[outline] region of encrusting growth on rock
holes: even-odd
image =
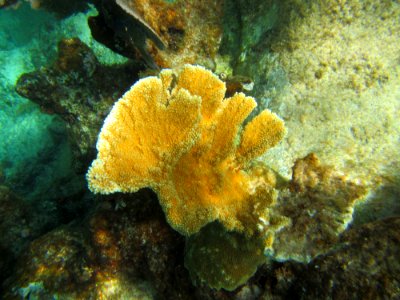
[[[321,163],[315,154],[311,153],[305,157],[296,161],[293,167],[293,176],[287,189],[280,189],[278,204],[273,209],[276,214],[286,216],[291,220],[291,224],[274,235],[274,242],[272,248],[274,258],[282,261],[290,259],[301,262],[308,262],[319,254],[327,252],[338,240],[340,235],[352,220],[354,206],[365,198],[368,192],[368,188],[356,181],[349,180],[334,168]]]
[[[246,283],[249,278],[256,272],[258,266],[264,263],[266,259],[262,250],[263,249],[262,240],[255,238],[249,238],[237,232],[227,232],[219,223],[211,223],[205,227],[199,232],[187,239],[185,254],[185,266],[189,271],[193,282],[206,284],[214,289],[219,290],[222,288],[229,291],[233,291],[239,286]]]
[[[265,166],[253,163],[254,159],[278,143],[285,133],[283,121],[270,111],[266,110],[249,122],[242,131],[242,123],[256,106],[255,100],[240,93],[224,100],[226,88],[224,83],[216,76],[202,67],[187,65],[178,71],[163,70],[158,78],[152,77],[145,78],[136,83],[115,105],[105,121],[97,143],[98,157],[92,164],[87,175],[90,190],[96,193],[133,192],[145,187],[149,187],[156,191],[171,226],[184,235],[191,235],[207,224],[215,220],[220,221],[226,229],[252,234],[256,231],[259,217],[268,218],[268,209],[274,205],[276,197],[274,189],[275,177]]]

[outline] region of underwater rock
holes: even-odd
[[[395,217],[381,220],[352,229],[345,233],[336,248],[327,254],[316,258],[308,267],[297,273],[297,281],[294,285],[293,291],[302,299],[364,299],[368,300],[379,299],[398,299],[400,295],[400,253],[399,249],[400,241],[400,217]]]
[[[400,252],[398,247],[400,240],[400,218],[396,217],[381,220],[358,227],[351,228],[342,235],[334,248],[327,253],[316,257],[309,264],[299,263],[294,261],[276,262],[269,262],[263,265],[252,278],[242,287],[232,292],[212,292],[204,288],[198,291],[201,295],[200,299],[239,299],[241,292],[250,292],[250,297],[244,299],[251,299],[251,294],[256,293],[256,299],[362,299],[370,300],[379,299],[397,299],[399,295],[400,281],[398,277],[400,266]]]
[[[149,65],[149,53],[158,67],[165,68],[178,67],[187,64],[199,64],[210,68],[214,68],[214,59],[218,50],[222,33],[222,1],[211,0],[203,1],[179,1],[147,0],[143,1],[133,0],[120,0],[116,2],[124,12],[139,24],[142,34],[138,30],[130,26],[126,16],[122,15],[120,10],[110,9],[109,5],[97,5],[101,16],[88,20],[94,37],[107,46],[128,57],[134,56],[135,45]],[[151,37],[152,43],[145,43],[146,37]],[[160,47],[160,39],[167,48]],[[104,32],[108,36],[108,40],[104,40]],[[153,34],[158,35],[156,39]]]
[[[278,15],[279,2],[275,0],[264,0],[260,1],[254,0],[237,0],[233,1],[225,1],[224,6],[223,35],[220,50],[221,54],[230,54],[233,66],[237,63],[246,58],[247,53],[252,51],[252,48],[256,48],[266,37],[273,28],[280,16]]]
[[[355,204],[364,198],[368,191],[366,187],[356,182],[349,180],[331,166],[321,164],[316,155],[312,153],[301,159],[297,160],[293,168],[293,176],[288,188],[280,188],[277,204],[273,209],[276,214],[285,216],[290,220],[291,224],[283,228],[275,234],[274,242],[271,248],[271,255],[275,260],[282,261],[290,259],[301,262],[308,262],[314,257],[322,253],[326,253],[338,240],[340,234],[344,231],[352,220],[353,211]]]
[[[143,190],[133,195],[115,195],[107,197],[86,220],[60,227],[33,241],[26,252],[18,260],[15,272],[5,283],[6,299],[19,299],[28,295],[45,299],[53,297],[81,299],[194,299],[189,296],[193,290],[188,273],[183,264],[183,254],[184,240],[168,226],[153,193],[149,190]]]
[[[35,235],[32,231],[31,224],[32,221],[27,213],[31,209],[28,204],[14,194],[10,189],[2,185],[0,187],[0,234],[1,238],[0,243],[1,247],[8,250],[13,256],[17,256],[29,239],[32,239],[32,234]]]
[[[371,205],[370,209],[365,209],[357,216],[359,223],[400,213],[397,199],[399,194],[400,146],[398,137],[400,133],[400,119],[397,114],[400,108],[398,83],[400,79],[398,59],[400,55],[400,22],[400,9],[398,1],[360,0],[350,0],[343,2],[321,1],[300,1],[238,0],[225,2],[224,32],[220,52],[231,60],[232,73],[250,77],[254,82],[254,89],[247,94],[257,99],[260,109],[267,107],[283,118],[288,131],[287,138],[277,147],[263,157],[270,167],[287,178],[291,178],[291,168],[296,159],[314,151],[325,163],[335,166],[351,178],[356,178],[366,182],[372,188],[371,199],[355,209]]]
[[[21,261],[21,256],[26,254],[32,246],[31,242],[36,238],[62,222],[70,222],[70,217],[65,215],[59,216],[59,211],[51,205],[53,204],[44,200],[43,203],[34,203],[30,202],[26,199],[22,199],[13,193],[5,186],[0,186],[0,279],[0,283],[8,276],[15,276],[14,266]],[[46,247],[50,241],[43,246]],[[21,268],[25,268],[24,264]],[[52,257],[47,258],[52,260]],[[1,299],[7,299],[6,297]]]
[[[58,58],[52,66],[21,75],[16,84],[16,90],[20,95],[38,103],[45,112],[58,114],[65,120],[70,141],[75,158],[76,170],[82,172],[96,153],[94,147],[98,132],[104,119],[116,99],[134,82],[141,67],[132,63],[123,65],[111,66],[101,65],[89,47],[84,44],[77,38],[61,40],[58,46]]]
[[[262,40],[257,48],[266,55],[268,51],[277,71],[279,68],[287,78],[287,82],[277,94],[273,85],[270,91],[259,91],[256,78],[254,91],[256,98],[270,98],[268,107],[283,118],[288,129],[288,136],[274,153],[270,152],[265,157],[272,168],[289,177],[294,160],[314,151],[323,161],[336,167],[352,178],[357,178],[370,184],[373,190],[384,189],[393,183],[385,179],[398,177],[400,168],[400,145],[398,137],[400,133],[400,119],[397,114],[400,109],[399,90],[400,72],[398,66],[400,30],[400,8],[397,1],[360,0],[350,0],[343,2],[321,1],[317,2],[297,1],[278,1],[278,20],[274,30]],[[249,59],[249,54],[243,63],[253,67],[252,73],[263,79],[271,72],[270,67],[265,73],[256,71],[266,65],[259,52],[254,51],[253,59]],[[385,204],[381,201],[390,215],[392,201]]]
[[[42,223],[35,218],[39,217],[31,214],[32,207],[12,192],[6,186],[0,185],[0,250],[2,254],[0,257],[0,281],[11,272],[10,264],[17,258],[30,242],[40,234],[43,230]]]
[[[70,227],[61,227],[39,238],[32,242],[27,250],[19,259],[14,273],[12,277],[6,281],[6,288],[5,299],[28,299],[32,297],[36,299],[54,299],[54,297],[63,296],[76,298],[89,298],[88,288],[93,282],[93,278],[95,274],[92,264],[94,259],[94,254],[84,237],[83,233],[78,230],[71,230]]]
[[[222,288],[229,291],[233,291],[248,280],[255,272],[258,266],[267,260],[263,253],[271,260],[278,261],[286,261],[293,260],[298,262],[307,263],[316,256],[328,252],[339,240],[340,235],[352,220],[353,208],[356,202],[366,196],[367,188],[349,180],[331,167],[321,164],[315,154],[311,154],[297,161],[293,168],[293,179],[287,183],[280,181],[277,186],[279,193],[276,205],[271,207],[268,221],[262,218],[258,224],[261,235],[247,236],[232,232],[228,232],[217,224],[209,225],[201,229],[199,233],[188,238],[186,251],[185,265],[189,270],[194,281],[201,285],[204,284],[218,290]],[[269,239],[267,235],[270,230],[273,238]]]
[[[155,194],[149,190],[142,190],[132,195],[114,195],[106,197],[103,207],[90,220],[90,229],[94,247],[103,267],[98,276],[102,278],[115,276],[110,274],[124,274],[133,281],[139,279],[147,281],[157,295],[163,299],[187,299],[187,294],[191,288],[190,280],[187,272],[183,265],[183,255],[184,239],[171,229],[166,222],[161,209],[157,202]],[[115,210],[111,203],[115,202]]]

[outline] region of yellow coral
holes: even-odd
[[[132,192],[144,187],[149,187],[156,191],[171,226],[183,234],[188,235],[196,232],[205,225],[218,219],[227,229],[250,232],[254,231],[260,215],[269,215],[264,211],[275,202],[274,177],[264,168],[262,172],[257,172],[251,163],[254,159],[279,142],[285,131],[283,122],[274,114],[266,109],[249,123],[242,132],[241,125],[245,119],[256,106],[255,100],[240,93],[224,100],[225,84],[209,71],[201,67],[188,65],[175,74],[170,70],[162,71],[159,78],[151,77],[140,80],[115,104],[101,131],[97,145],[98,156],[90,168],[87,176],[90,190],[97,193]]]

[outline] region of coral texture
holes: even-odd
[[[131,85],[135,75],[139,71],[139,67],[134,64],[113,65],[109,66],[101,64],[91,49],[77,38],[61,40],[58,45],[58,57],[54,64],[29,73],[22,74],[16,84],[16,90],[18,94],[31,100],[40,105],[43,111],[60,115],[65,120],[69,137],[72,144],[76,170],[83,174],[95,154],[94,146],[98,131],[101,126],[102,121],[109,111],[114,100],[122,95],[125,90]]]
[[[185,254],[185,265],[189,272],[194,282],[202,283],[206,283],[206,285],[218,290],[222,288],[229,291],[233,291],[239,286],[245,284],[250,277],[256,272],[258,266],[265,262],[267,258],[263,255],[262,246],[262,241],[259,239],[248,239],[245,236],[235,232],[227,232],[217,223],[213,223],[203,228],[199,233],[190,237],[187,242]]]
[[[300,268],[296,275],[297,279],[291,291],[299,298],[318,299],[400,299],[400,283],[398,275],[400,271],[400,253],[398,246],[400,242],[400,217],[393,217],[366,224],[360,227],[351,229],[342,236],[338,245],[334,250],[317,258],[304,268]]]
[[[1,269],[1,276],[13,269],[13,273],[2,288],[2,299],[144,299],[174,299],[181,300],[194,299],[192,295],[193,291],[188,273],[184,268],[183,259],[184,238],[172,229],[166,222],[162,211],[157,202],[156,195],[149,190],[145,189],[134,195],[117,194],[106,196],[108,201],[104,201],[91,212],[91,216],[79,223],[72,223],[57,228],[41,236],[32,242],[15,261]],[[2,246],[0,248],[0,254],[4,254]],[[0,267],[4,256],[3,255],[0,259]]]
[[[73,299],[82,299],[87,298],[86,291],[90,285],[95,273],[91,265],[94,260],[93,255],[89,250],[90,246],[84,238],[82,233],[77,230],[68,230],[68,228],[61,227],[40,237],[31,243],[28,248],[19,259],[16,267],[16,271],[6,287],[5,299],[31,298],[42,299],[54,299],[61,295],[66,294]]]
[[[161,71],[160,78],[151,77],[140,80],[116,103],[105,121],[97,142],[98,156],[88,171],[87,177],[90,189],[95,193],[134,192],[144,187],[150,187],[157,192],[169,222],[176,230],[185,235],[193,234],[205,225],[217,219],[228,229],[251,234],[256,230],[260,216],[268,219],[268,210],[274,203],[276,197],[274,189],[275,177],[265,166],[254,163],[254,159],[278,143],[285,133],[283,122],[274,114],[266,109],[241,129],[242,123],[256,106],[255,100],[240,93],[224,100],[225,84],[209,71],[201,67],[187,65],[175,74],[170,70]]]
[[[287,139],[281,144],[285,157],[267,157],[273,163],[284,162],[285,166],[268,164],[282,174],[286,170],[290,175],[290,167],[296,159],[312,151],[316,153],[322,161],[334,165],[350,176],[368,181],[377,187],[380,179],[385,186],[391,185],[391,179],[398,181],[393,175],[398,173],[400,164],[399,143],[400,124],[398,114],[400,108],[398,83],[400,79],[400,71],[398,61],[400,54],[400,21],[400,3],[396,1],[357,0],[341,1],[280,1],[279,14],[288,18],[279,18],[276,31],[264,43],[277,56],[276,61],[286,75],[288,83],[281,93],[275,94],[273,89],[263,96],[272,99],[269,106],[287,121],[285,125],[288,129]],[[254,51],[255,60],[246,63],[255,67],[251,71],[264,79],[267,75],[260,73],[258,63],[266,64],[260,57],[260,53]],[[257,99],[263,98],[262,94],[254,93]],[[261,86],[255,78],[255,89]],[[244,76],[249,73],[241,72]]]
[[[282,261],[290,259],[302,262],[308,262],[319,254],[327,252],[338,240],[340,234],[347,229],[347,225],[352,221],[353,207],[365,197],[368,191],[367,187],[357,182],[349,180],[332,167],[321,164],[317,156],[312,153],[301,159],[298,159],[293,167],[293,176],[288,188],[280,190],[278,203],[274,208],[275,213],[288,217],[291,221],[291,225],[285,227],[274,236],[273,253],[274,259]]]
[[[188,63],[192,64],[196,63],[210,67],[214,66],[214,60],[220,44],[222,32],[222,26],[221,22],[223,13],[223,6],[220,1],[213,0],[199,1],[176,1],[169,3],[163,0],[119,0],[118,4],[126,10],[134,11],[141,20],[157,34],[158,34],[167,45],[167,49],[163,50],[153,44],[148,45],[148,49],[157,64],[164,68],[168,68],[182,66]]]

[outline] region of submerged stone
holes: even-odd
[[[317,258],[306,268],[297,274],[298,279],[294,289],[299,297],[305,297],[309,299],[389,299],[396,299],[400,297],[400,281],[398,275],[400,271],[400,253],[399,249],[400,239],[400,217],[385,219],[364,225],[359,228],[355,228],[345,233],[336,249],[327,254]]]
[[[33,241],[22,255],[18,259],[13,273],[7,280],[4,286],[4,299],[21,299],[21,297],[34,297],[43,299],[191,299],[190,294],[193,288],[190,283],[189,276],[183,265],[183,239],[167,225],[164,219],[163,214],[155,199],[155,195],[148,190],[143,190],[129,197],[120,195],[107,198],[92,214],[82,221],[59,227]]]
[[[115,100],[134,82],[140,67],[134,64],[117,65],[107,66],[100,64],[90,48],[78,39],[63,39],[58,46],[58,58],[52,66],[21,75],[16,84],[16,89],[19,94],[39,104],[44,112],[61,116],[65,122],[75,158],[75,169],[82,172],[95,154],[95,142],[104,118],[107,114]]]

